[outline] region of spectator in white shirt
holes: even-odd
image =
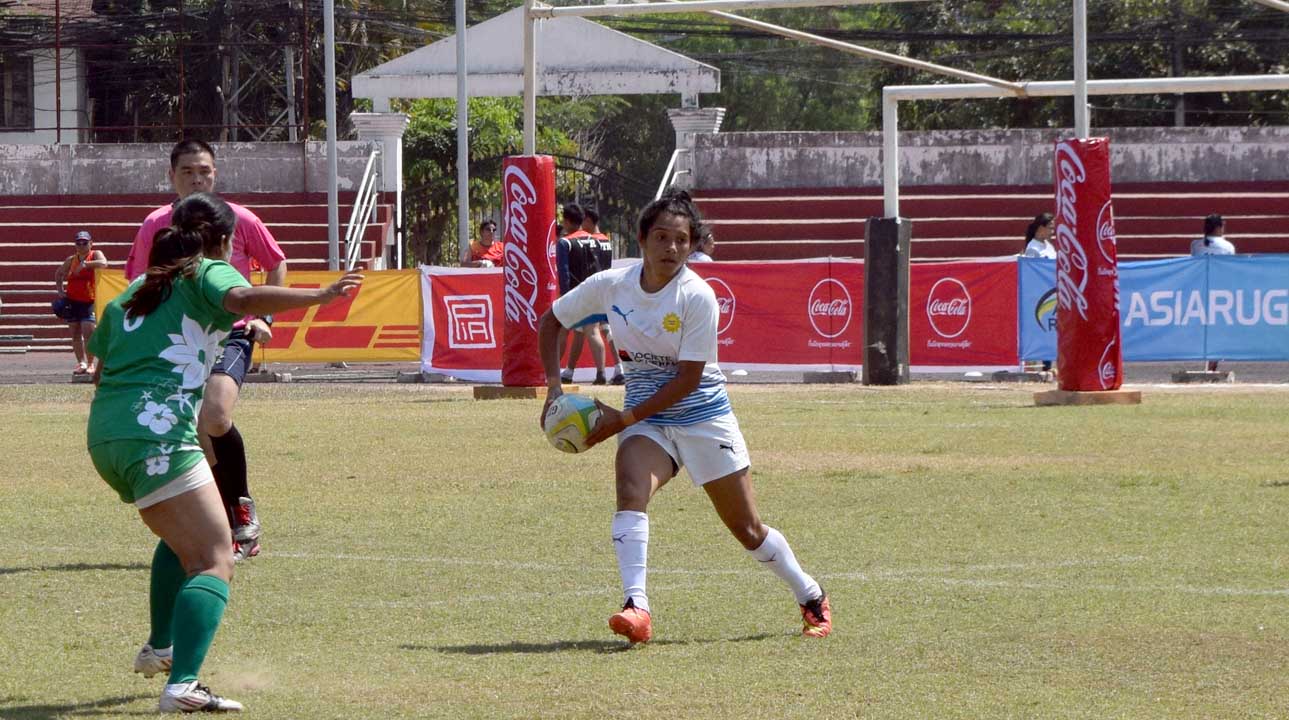
[[[1195,240],[1191,243],[1190,252],[1192,256],[1197,257],[1205,255],[1234,255],[1236,251],[1234,245],[1224,238],[1225,223],[1221,215],[1214,213],[1207,216],[1204,221],[1204,237]],[[1219,360],[1210,360],[1207,364],[1207,372],[1214,372],[1218,370]]]
[[[1026,237],[1026,245],[1023,253],[1023,257],[1055,259],[1057,255],[1056,250],[1050,241],[1054,230],[1053,226],[1054,216],[1050,213],[1043,213],[1036,216],[1027,228]]]
[[[1207,216],[1204,221],[1204,237],[1195,240],[1191,243],[1190,252],[1191,256],[1212,255],[1233,255],[1236,251],[1232,243],[1224,238],[1225,223],[1221,215],[1215,213]]]

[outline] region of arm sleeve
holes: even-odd
[[[597,275],[589,278],[571,291],[557,299],[552,306],[552,312],[565,328],[576,328],[594,322],[607,322],[607,315],[604,299],[606,289],[610,285],[603,281],[603,276]]]
[[[569,292],[570,279],[569,268],[569,259],[571,243],[565,238],[561,238],[557,243],[557,250],[556,261],[559,287],[561,295]]]
[[[245,222],[239,222],[236,232],[243,237],[247,255],[255,259],[265,271],[271,271],[277,268],[286,257],[273,236],[261,220],[249,212]]]
[[[144,222],[136,233],[134,240],[125,262],[124,273],[127,281],[132,281],[146,271],[153,238],[156,232],[155,224],[148,219]]]
[[[228,327],[243,316],[225,309],[223,304],[224,296],[232,289],[238,287],[251,287],[250,283],[232,266],[222,261],[212,261],[201,275],[200,290],[202,296],[210,306],[212,316],[220,325]]]
[[[676,358],[680,361],[692,361],[717,362],[717,332],[719,316],[719,308],[712,293],[696,293],[687,299],[682,320],[680,349]]]

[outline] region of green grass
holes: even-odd
[[[249,386],[238,409],[265,531],[266,554],[238,568],[231,603],[203,678],[259,718],[1232,718],[1289,716],[1289,583],[1286,579],[1289,389],[1227,387],[1179,391],[1150,389],[1137,407],[1035,408],[1028,388],[923,384],[879,390],[854,386],[735,386],[730,390],[752,452],[754,481],[763,518],[786,534],[803,564],[833,597],[836,630],[824,642],[799,639],[797,610],[789,592],[741,550],[683,474],[651,505],[650,594],[655,614],[655,642],[629,650],[605,626],[621,597],[607,528],[613,507],[611,448],[569,457],[549,448],[537,430],[538,401],[471,401],[468,389],[425,386]],[[147,633],[147,567],[154,542],[131,508],[121,505],[93,472],[83,448],[88,387],[0,387],[3,471],[0,491],[0,718],[150,716],[162,683],[130,674],[129,663]],[[616,405],[620,389],[601,395]]]

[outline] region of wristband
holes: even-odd
[[[621,414],[624,423],[624,427],[629,427],[638,421],[634,413],[634,408],[628,409]]]

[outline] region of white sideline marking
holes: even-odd
[[[814,575],[820,581],[900,582],[995,589],[1145,593],[1170,593],[1190,595],[1244,597],[1289,597],[1289,588],[1261,588],[1179,585],[1125,585],[1013,580],[993,580],[981,577],[952,577],[961,574],[985,574],[994,572],[1055,570],[1128,564],[1147,561],[1145,556],[1123,556],[1099,559],[1081,559],[1047,562],[1025,562],[991,563],[949,566],[897,568],[882,570],[821,573]],[[422,556],[393,556],[334,553],[275,552],[264,556],[263,560],[283,559],[399,563],[434,565],[491,567],[506,570],[522,570],[544,572],[587,571],[584,565],[564,565],[549,563]],[[587,596],[616,591],[616,586],[565,591],[473,596],[454,596],[450,599],[427,601],[372,601],[372,606],[393,607],[512,599],[518,597],[549,598],[560,596]],[[756,567],[701,570],[670,568],[649,568],[649,576],[696,576],[703,577],[736,576],[770,577],[764,570]],[[103,548],[51,547],[25,547],[24,552],[86,554]],[[611,567],[606,565],[605,572],[611,572]],[[666,589],[654,584],[654,589]]]

